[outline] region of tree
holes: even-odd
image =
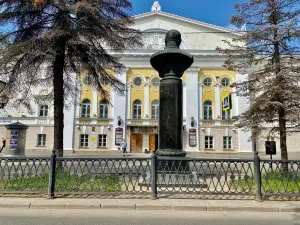
[[[109,101],[109,95],[102,86],[103,82],[109,83],[119,93],[124,92],[124,85],[114,74],[124,67],[116,57],[109,54],[108,49],[119,52],[129,48],[133,48],[140,45],[140,33],[128,27],[134,22],[128,13],[131,8],[131,3],[127,0],[0,0],[0,25],[14,27],[11,29],[7,29],[1,32],[2,40],[9,39],[9,44],[1,53],[0,70],[2,76],[9,76],[8,84],[12,92],[24,92],[21,96],[28,95],[32,88],[40,87],[53,88],[54,112],[54,147],[60,157],[63,153],[64,99],[70,92],[66,90],[72,90],[71,73],[77,73],[82,68],[86,69],[92,78],[94,87]]]
[[[229,69],[238,71],[242,73],[247,73],[246,68],[251,68],[254,70],[248,74],[248,78],[243,82],[238,82],[234,84],[238,95],[246,97],[252,98],[252,103],[248,109],[238,117],[238,125],[246,129],[255,128],[253,133],[255,137],[267,126],[271,126],[270,133],[279,133],[281,154],[281,159],[288,159],[287,146],[287,133],[296,131],[299,127],[300,103],[300,75],[299,71],[300,61],[299,53],[300,47],[300,5],[298,0],[251,0],[246,3],[237,3],[233,6],[236,10],[236,15],[232,15],[231,22],[238,27],[247,25],[247,31],[243,32],[236,38],[231,41],[225,40],[229,47],[226,49],[217,48],[228,56],[225,65]]]

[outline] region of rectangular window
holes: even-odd
[[[82,104],[82,117],[85,118],[90,118],[90,104]]]
[[[158,119],[159,117],[159,105],[152,105],[152,119]]]
[[[223,136],[223,149],[232,149],[232,137],[230,136]]]
[[[48,115],[48,105],[41,105],[40,108],[39,116],[42,117],[47,117]]]
[[[38,134],[37,146],[45,146],[46,144],[46,134]]]
[[[88,141],[89,135],[87,134],[81,134],[80,137],[80,147],[88,147]]]
[[[214,148],[213,143],[213,136],[205,136],[205,149],[213,149]]]
[[[100,118],[103,119],[107,119],[108,117],[108,105],[106,104],[100,104]]]
[[[107,145],[107,135],[105,134],[101,134],[99,135],[98,136],[98,147],[106,147]]]
[[[222,120],[229,120],[230,118],[230,110],[224,111],[222,109]]]
[[[140,105],[134,105],[133,110],[133,118],[136,119],[141,119],[141,114],[142,108],[141,110],[142,106]]]

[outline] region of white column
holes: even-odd
[[[127,109],[127,119],[130,119],[131,118],[131,114],[129,113],[131,113],[130,108],[131,110],[131,101],[130,103],[131,95],[131,85],[129,82],[127,84],[126,82],[127,88],[126,87],[127,92],[126,94],[127,98],[127,107],[126,105]]]
[[[252,150],[252,145],[251,140],[249,143],[248,140],[251,136],[251,131],[243,131],[242,129],[238,129],[239,151],[244,152],[251,152]],[[236,96],[236,106],[238,106],[236,109],[236,111],[237,115],[238,115],[244,112],[250,107],[250,103],[248,99],[245,97],[240,96]],[[237,73],[236,76],[236,82],[241,82],[245,81],[248,77],[248,74],[241,74]]]
[[[232,106],[232,110],[231,111],[232,115],[230,116],[237,116],[238,114],[238,103],[236,93],[236,89],[234,86],[231,91]]]
[[[201,80],[198,84],[199,98],[198,105],[199,103],[198,107],[199,105],[198,110],[198,114],[200,125],[201,125],[203,118],[202,119],[203,111],[203,89]]]
[[[187,137],[189,134],[189,129],[194,128],[192,129],[196,129],[196,133],[198,137],[198,132],[199,110],[199,101],[198,88],[199,90],[198,83],[198,78],[199,68],[195,68],[191,68],[186,71],[186,128],[187,132],[186,133]],[[189,138],[188,136],[187,138],[187,150],[196,151],[198,150],[198,138],[196,138],[196,142],[197,142],[196,146],[193,147],[189,146]],[[193,127],[191,126],[192,118],[193,117],[194,119],[194,125]]]
[[[186,100],[186,83],[183,83],[183,120],[186,120],[186,113],[187,109]]]
[[[115,102],[114,99],[115,101],[114,97],[115,93],[113,89],[114,88],[110,88],[110,98],[111,104],[109,105],[110,109],[110,113],[109,118],[114,118],[114,104]]]
[[[149,119],[149,85],[148,80],[145,84],[144,89],[144,119]]]
[[[92,116],[90,117],[94,118],[97,118],[98,116],[98,91],[94,89],[93,91],[93,95],[92,110]]]
[[[115,130],[118,126],[118,118],[119,116],[122,122],[121,126],[123,129],[123,134],[125,139],[126,127],[126,108],[127,102],[126,95],[127,97],[126,90],[125,92],[124,90],[124,95],[120,95],[116,94],[112,89],[111,98],[113,103],[113,107],[111,109],[111,118],[113,118],[113,129],[112,136],[114,137],[109,138],[111,149],[112,150],[117,150],[117,146],[115,144]],[[126,80],[128,68],[124,69],[126,70],[121,71],[121,72],[118,76],[118,78],[121,82],[125,84],[125,91],[127,88],[127,84]]]

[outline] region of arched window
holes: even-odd
[[[153,100],[151,105],[152,107],[151,106],[152,110],[151,117],[153,119],[158,119],[159,117],[159,101],[157,100]]]
[[[90,110],[91,104],[90,100],[86,99],[82,101],[81,108],[81,117],[86,118],[90,118]]]
[[[106,100],[101,100],[100,103],[99,118],[103,119],[107,119],[108,117],[108,105]]]
[[[225,111],[224,112],[223,107],[223,101],[221,106],[222,106],[221,108],[222,112],[222,120],[229,120],[230,118],[230,110]],[[228,119],[226,115],[226,114],[228,113]]]
[[[204,104],[204,120],[212,120],[212,116],[213,112],[212,108],[213,106],[212,107],[212,102],[210,101],[205,101]]]
[[[139,100],[135,100],[133,103],[133,119],[141,119],[142,109],[142,102]]]

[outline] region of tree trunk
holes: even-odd
[[[63,88],[64,81],[63,77],[64,73],[65,51],[65,42],[63,41],[59,41],[57,47],[56,54],[53,67],[53,75],[54,97],[54,144],[53,148],[58,156],[61,157],[63,156],[63,142],[64,120],[64,86]]]
[[[287,134],[286,129],[286,121],[284,117],[285,117],[285,112],[283,108],[282,107],[279,111],[279,124],[280,140],[281,158],[283,160],[288,160],[288,156],[286,140]],[[288,171],[288,163],[282,163],[282,169],[284,173],[287,173]]]

